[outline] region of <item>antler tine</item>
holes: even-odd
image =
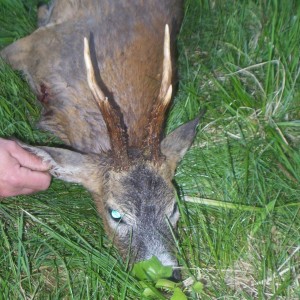
[[[159,102],[163,102],[163,105],[166,106],[168,105],[171,98],[171,92],[168,90],[171,88],[172,70],[171,58],[170,45],[170,37],[169,28],[168,24],[165,25],[164,42],[164,50],[163,69],[162,80],[159,94],[158,98]]]
[[[112,152],[114,156],[115,162],[120,166],[128,166],[127,140],[126,135],[126,131],[121,121],[120,114],[116,109],[112,107],[107,98],[102,91],[96,81],[94,69],[91,59],[90,52],[89,43],[86,37],[84,39],[84,59],[86,68],[88,85],[101,112],[104,120],[106,124],[110,140]]]
[[[88,41],[86,37],[84,37],[84,58],[87,74],[87,81],[93,95],[98,105],[99,105],[98,101],[103,101],[107,100],[107,98],[99,87],[96,82],[94,70],[91,59],[90,54],[89,42]]]
[[[171,99],[172,93],[172,86],[171,82],[172,78],[172,66],[171,62],[170,39],[169,27],[166,23],[165,29],[164,40],[164,52],[163,65],[162,80],[160,89],[158,97],[150,116],[150,122],[149,130],[150,132],[148,140],[148,145],[150,152],[151,157],[154,161],[158,161],[161,155],[160,150],[160,142],[161,132],[164,120],[165,114]]]

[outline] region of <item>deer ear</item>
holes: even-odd
[[[200,117],[198,117],[193,120],[185,124],[180,126],[164,138],[161,143],[161,150],[162,154],[166,157],[167,161],[171,166],[174,172],[177,165],[190,147],[193,141],[196,134],[196,128],[199,122]]]
[[[24,149],[29,151],[29,152],[33,153],[39,157],[50,166],[49,172],[55,177],[62,180],[70,182],[82,184],[84,186],[89,190],[93,192],[97,192],[97,186],[100,186],[95,182],[101,180],[104,164],[101,170],[101,164],[100,159],[98,156],[87,154],[83,154],[73,151],[61,148],[49,147],[35,147],[31,146],[18,142]]]

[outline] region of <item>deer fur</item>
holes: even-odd
[[[48,130],[61,139],[68,149],[49,147],[35,147],[23,144],[22,146],[47,161],[51,166],[51,174],[60,179],[81,184],[91,192],[98,211],[103,220],[107,235],[112,238],[123,256],[127,254],[130,246],[135,261],[147,259],[155,255],[166,265],[176,266],[177,262],[172,243],[170,224],[175,228],[179,217],[175,198],[176,192],[172,183],[176,167],[192,143],[199,119],[195,119],[181,126],[162,139],[163,122],[172,92],[172,84],[175,80],[174,63],[175,39],[179,29],[182,17],[182,0],[127,1],[95,0],[54,0],[50,5],[41,7],[39,11],[39,28],[30,35],[15,42],[1,51],[1,55],[14,68],[23,72],[32,88],[43,105],[43,110],[39,126],[43,129]],[[116,218],[116,212],[120,214],[122,218]]]

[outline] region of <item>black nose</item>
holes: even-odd
[[[170,279],[175,282],[177,282],[181,281],[182,277],[181,278],[181,273],[180,269],[173,269],[172,275]]]

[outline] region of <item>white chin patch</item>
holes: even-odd
[[[158,258],[164,266],[171,266],[173,267],[178,265],[177,261],[173,258],[167,253],[163,253],[159,255],[158,254]]]

